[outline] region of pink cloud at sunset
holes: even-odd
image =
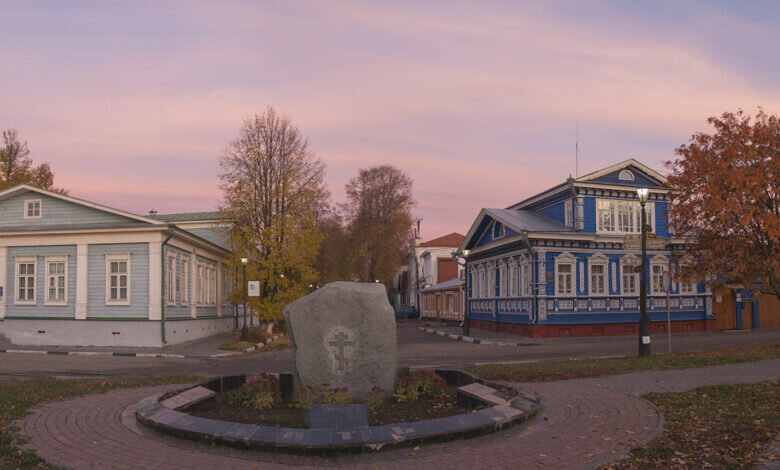
[[[580,175],[632,157],[658,170],[694,132],[706,130],[706,117],[742,107],[752,114],[759,105],[771,114],[780,111],[776,23],[780,16],[775,5],[705,2],[629,4],[617,2],[236,2],[9,2],[3,13],[14,20],[0,31],[4,59],[0,77],[0,128],[17,128],[37,161],[50,161],[58,184],[78,196],[140,213],[212,210],[220,203],[217,175],[220,151],[236,136],[243,118],[272,106],[293,118],[327,167],[327,180],[335,202],[344,202],[343,185],[361,168],[388,162],[412,175],[425,239],[456,231],[465,233],[480,207],[505,207],[558,183],[574,172],[575,126],[579,120]]]

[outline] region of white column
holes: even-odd
[[[148,287],[149,297],[149,320],[161,320],[161,297],[162,293],[161,288],[162,277],[161,268],[161,241],[149,242],[149,283]]]
[[[198,299],[196,290],[197,284],[197,271],[196,250],[192,249],[190,257],[190,314],[193,319],[197,317],[197,303]]]
[[[75,319],[80,320],[84,320],[87,318],[88,306],[88,244],[77,244],[76,267],[76,292]]]
[[[7,299],[9,295],[8,288],[8,281],[7,277],[8,269],[8,264],[7,247],[2,246],[0,249],[0,287],[2,287],[3,291],[2,297],[0,297],[0,320],[6,317],[6,311]]]
[[[222,263],[218,262],[216,270],[216,295],[217,313],[218,317],[222,317],[222,305],[223,301],[222,296]]]

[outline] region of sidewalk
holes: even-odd
[[[158,348],[104,347],[50,346],[20,346],[11,344],[4,336],[0,335],[0,353],[50,354],[65,355],[113,356],[175,358],[214,358],[234,356],[254,351],[263,347],[262,343],[241,351],[226,351],[219,348],[222,344],[232,341],[234,332],[214,335],[183,343]],[[283,334],[276,334],[268,342],[278,339]]]
[[[463,336],[463,331],[462,327],[458,326],[443,325],[435,321],[421,321],[418,329],[427,333],[476,344],[483,344],[503,346],[532,346],[544,344],[543,340],[505,333],[501,333],[471,328],[468,336]]]
[[[75,469],[108,468],[155,468],[207,469],[218,468],[253,469],[326,467],[376,469],[468,469],[479,468],[592,469],[605,464],[650,440],[662,429],[663,419],[656,408],[633,395],[657,391],[682,391],[704,385],[753,382],[780,379],[780,359],[760,362],[692,369],[637,373],[595,378],[523,385],[536,391],[542,397],[542,407],[536,418],[525,425],[506,430],[501,433],[467,440],[421,446],[412,450],[403,449],[331,459],[274,454],[200,445],[137,429],[132,404],[148,396],[177,386],[118,390],[51,403],[34,409],[30,415],[17,423],[26,442],[25,446],[52,464]],[[762,461],[755,468],[777,468],[776,461]]]

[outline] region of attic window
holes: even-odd
[[[42,203],[41,199],[37,199],[33,200],[24,200],[25,207],[24,218],[40,218],[41,216]]]
[[[505,236],[505,229],[504,225],[498,222],[494,222],[493,229],[493,239],[496,239],[501,238]]]
[[[633,173],[631,171],[627,170],[622,170],[619,174],[618,179],[622,181],[634,181],[635,178]]]

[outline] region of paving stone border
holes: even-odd
[[[223,358],[236,356],[261,349],[266,345],[284,336],[284,334],[279,334],[267,339],[265,342],[258,343],[243,350],[212,354],[207,356],[188,355],[178,354],[154,353],[117,352],[105,351],[72,351],[50,350],[0,349],[0,353],[6,353],[52,355],[85,356],[103,356],[126,357],[165,358]]]
[[[519,342],[505,342],[489,340],[479,339],[467,336],[451,334],[431,328],[420,326],[416,328],[423,332],[456,340],[476,344],[503,346],[538,346],[538,344]]]
[[[219,377],[160,402],[160,395],[148,397],[136,405],[136,417],[139,423],[159,431],[194,440],[212,442],[240,448],[303,455],[330,455],[340,453],[365,453],[468,438],[496,432],[521,423],[534,416],[539,408],[540,400],[537,394],[513,386],[518,396],[509,398],[491,387],[491,383],[459,370],[437,369],[436,372],[450,384],[459,386],[459,403],[471,400],[491,407],[464,414],[442,418],[377,426],[360,426],[348,428],[324,428],[302,429],[272,427],[228,422],[191,416],[181,411],[190,405],[208,398],[215,393],[235,389],[245,382],[246,376]]]

